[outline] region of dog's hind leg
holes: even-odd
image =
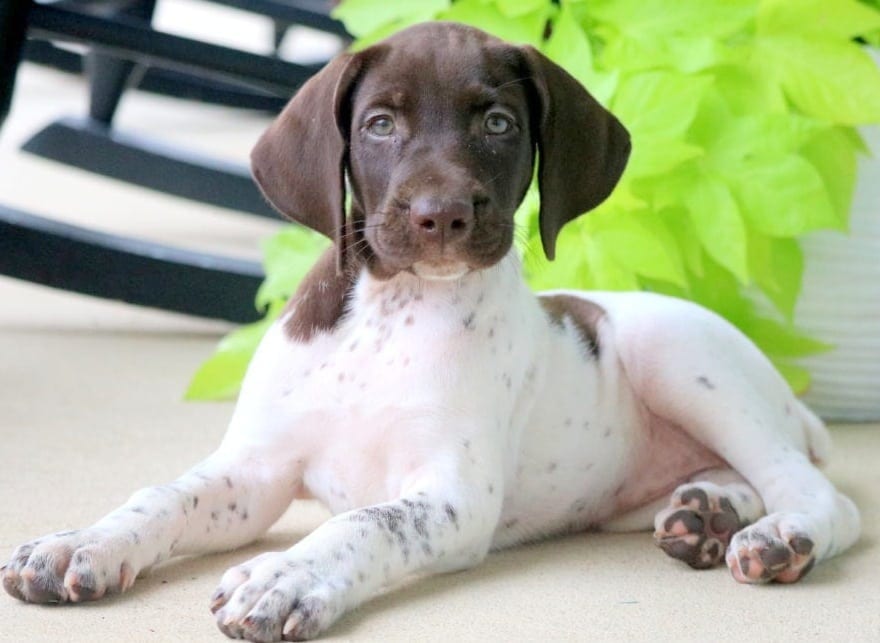
[[[814,563],[846,550],[857,540],[860,529],[859,513],[850,499],[840,493],[815,465],[827,457],[829,441],[822,423],[795,398],[785,382],[759,350],[730,324],[708,311],[682,301],[656,296],[639,295],[600,302],[608,311],[622,364],[635,393],[651,412],[676,425],[720,456],[758,492],[768,514],[733,536],[725,558],[736,580],[743,582],[793,582],[804,576]]]

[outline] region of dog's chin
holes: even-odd
[[[412,266],[412,272],[419,278],[431,281],[454,281],[460,279],[470,272],[471,268],[465,262],[457,261],[450,261],[439,263],[424,261],[417,261]]]

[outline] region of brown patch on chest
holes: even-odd
[[[344,315],[360,264],[349,257],[345,263],[346,269],[340,274],[337,269],[336,249],[332,247],[325,251],[302,281],[297,290],[288,302],[283,314],[292,313],[284,323],[285,334],[292,340],[300,342],[308,342],[318,333],[332,331]]]
[[[562,327],[564,318],[568,317],[577,328],[587,350],[594,358],[598,358],[600,354],[598,324],[606,314],[605,310],[599,305],[584,299],[569,295],[539,295],[538,300],[548,315],[552,323]]]

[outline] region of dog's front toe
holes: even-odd
[[[128,541],[93,529],[53,534],[20,546],[0,572],[5,591],[16,598],[27,602],[44,603],[83,602],[99,599],[109,592],[125,591],[134,581],[135,572],[128,558]]]
[[[704,482],[680,486],[673,495],[669,506],[658,514],[655,520],[655,543],[670,556],[681,560],[696,569],[706,569],[722,563],[728,545],[733,535],[742,525],[740,517],[728,496],[716,485]]]
[[[773,514],[762,519],[750,527],[736,534],[731,542],[726,555],[726,562],[732,574],[737,581],[750,584],[771,582],[792,583],[800,580],[810,571],[815,563],[816,547],[805,526],[799,525],[795,517],[782,514]]]
[[[293,559],[288,553],[271,553],[261,555],[252,561],[231,569],[225,574],[218,589],[212,597],[211,604],[219,629],[231,638],[244,639],[255,642],[300,641],[314,638],[337,618],[341,611],[333,597],[339,584],[312,571],[309,561]]]

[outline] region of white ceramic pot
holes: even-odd
[[[803,399],[825,419],[855,421],[880,420],[880,157],[880,126],[862,128],[861,132],[874,156],[860,159],[857,185],[852,208],[850,234],[823,232],[810,235],[802,242],[806,263],[802,295],[796,309],[796,324],[813,336],[836,346],[831,352],[805,359],[800,362],[812,372],[812,386]]]

